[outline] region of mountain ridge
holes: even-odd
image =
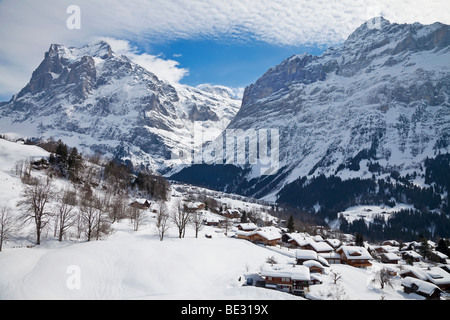
[[[195,122],[200,123],[210,134],[209,139],[215,138],[226,126],[240,106],[240,102],[223,89],[205,86],[201,89],[178,84],[172,85],[159,79],[156,75],[135,63],[125,56],[115,54],[108,42],[101,41],[79,48],[68,48],[59,44],[52,44],[45,54],[44,59],[33,73],[28,84],[8,102],[1,105],[0,114],[1,128],[7,132],[15,132],[28,137],[66,139],[66,143],[75,146],[87,153],[99,152],[112,157],[130,159],[137,165],[147,166],[156,171],[163,171],[173,165],[170,161],[171,149],[180,144],[189,144]]]
[[[321,176],[338,178],[344,181],[351,179],[385,179],[394,171],[403,176],[415,172],[423,174],[424,160],[449,151],[450,141],[450,26],[439,23],[430,25],[412,24],[394,24],[382,18],[374,21],[369,21],[357,28],[341,46],[327,49],[320,57],[306,54],[295,55],[268,70],[261,78],[245,89],[242,107],[228,126],[228,130],[247,130],[278,129],[280,134],[279,159],[279,170],[275,176],[258,176],[253,166],[248,164],[236,164],[236,169],[212,166],[209,170],[226,179],[221,182],[226,190],[273,201],[279,200],[282,190],[294,182],[308,183]],[[204,165],[186,169],[175,175],[174,179],[202,182],[195,178],[196,172],[206,169]],[[204,185],[218,188],[217,183],[205,178]],[[227,176],[227,172],[234,171],[235,175]],[[220,138],[215,147],[222,143]]]

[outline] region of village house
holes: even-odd
[[[223,219],[221,218],[216,217],[212,216],[209,216],[203,220],[205,225],[210,226],[214,226],[218,227],[223,221]]]
[[[382,253],[380,257],[382,263],[397,264],[402,259],[397,254],[390,252],[388,253]]]
[[[238,230],[243,231],[250,232],[248,231],[253,231],[259,228],[253,223],[241,223],[237,225]]]
[[[147,201],[149,200],[145,200],[144,202],[135,201],[130,204],[130,206],[138,209],[145,210],[150,208],[151,206],[151,204]]]
[[[429,251],[429,259],[432,261],[440,263],[447,263],[448,256],[438,251],[434,250],[433,249],[430,253]]]
[[[310,273],[316,273],[323,274],[325,269],[325,268],[319,261],[315,260],[308,260],[303,262],[303,265],[309,268],[310,269]]]
[[[271,264],[265,263],[261,270],[261,275],[265,280],[265,287],[295,294],[299,294],[303,293],[308,290],[311,279],[310,275],[310,271],[308,267],[304,266],[284,264]]]
[[[270,246],[274,246],[278,244],[281,240],[281,234],[279,229],[274,227],[263,227],[252,231],[238,231],[236,234],[238,239],[244,239],[252,242],[256,244],[262,244]]]
[[[325,259],[330,265],[333,264],[341,264],[341,258],[340,254],[334,251],[333,252],[325,253],[319,253],[318,255]]]
[[[334,248],[334,250],[335,250],[341,246],[342,244],[342,242],[338,239],[334,239],[329,238],[325,239],[325,240],[330,246]]]
[[[408,261],[406,260],[410,260],[413,262],[420,262],[421,258],[422,258],[420,254],[413,250],[409,250],[405,251],[401,251],[402,259]]]
[[[410,266],[406,265],[402,267],[404,269],[399,272],[400,277],[404,278],[409,277],[418,279],[423,281],[427,281],[427,277],[425,272],[421,268],[414,266]]]
[[[444,291],[450,289],[450,274],[443,269],[439,267],[430,267],[425,270],[424,271],[426,275],[428,282],[432,283],[437,286],[442,290]]]
[[[409,294],[414,293],[423,296],[428,299],[436,299],[436,300],[440,299],[440,295],[442,291],[439,287],[433,284],[416,278],[410,277],[406,277],[402,280],[401,284],[404,288],[404,292]]]
[[[312,250],[298,249],[297,248],[295,259],[296,257],[296,262],[298,265],[302,265],[307,261],[317,261],[323,266],[329,267],[330,266],[327,260],[320,255],[316,252]]]
[[[324,241],[318,241],[314,240],[314,238],[304,234],[300,233],[291,233],[285,235],[285,242],[289,243],[293,247],[306,250],[312,250],[318,253],[326,253],[333,252],[334,248]],[[316,239],[318,239],[317,237],[316,235]]]
[[[354,246],[341,246],[336,252],[341,255],[341,262],[359,268],[368,267],[372,266],[371,261],[373,259],[369,252],[364,247]]]

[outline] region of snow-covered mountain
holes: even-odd
[[[245,89],[242,107],[229,125],[228,129],[254,130],[275,129],[279,131],[279,170],[275,175],[258,177],[257,166],[241,165],[234,169],[218,166],[208,168],[223,178],[221,183],[230,191],[236,191],[277,201],[277,191],[305,176],[307,180],[320,175],[340,177],[344,180],[354,177],[370,179],[374,173],[381,176],[396,170],[402,174],[420,169],[426,157],[433,157],[440,152],[449,152],[450,143],[450,26],[439,23],[430,25],[414,24],[394,24],[382,18],[362,24],[341,46],[327,49],[321,56],[302,54],[293,56],[267,71],[261,78]],[[193,181],[195,169],[191,168],[178,175],[182,180]],[[214,181],[206,181],[212,187],[218,187]],[[379,170],[373,170],[375,164]]]
[[[171,166],[171,152],[174,147],[192,143],[194,122],[201,125],[211,141],[227,126],[240,107],[241,101],[235,98],[232,92],[223,87],[204,86],[197,88],[181,85],[171,85],[158,79],[156,75],[136,64],[126,57],[115,54],[107,42],[101,41],[81,48],[69,48],[56,44],[52,44],[43,61],[33,73],[30,82],[16,95],[8,103],[0,105],[0,125],[2,133],[14,133],[29,137],[61,139],[70,146],[76,146],[85,152],[98,152],[131,160],[136,164],[148,165],[153,169],[163,171]]]

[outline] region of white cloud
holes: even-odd
[[[108,0],[40,0],[1,0],[0,5],[0,70],[2,71],[0,83],[0,96],[17,92],[21,88],[17,85],[27,81],[51,43],[59,43],[69,46],[81,46],[94,37],[103,36],[140,42],[167,41],[178,39],[206,38],[244,41],[252,39],[279,45],[332,44],[339,44],[357,27],[372,17],[374,13],[381,12],[385,18],[392,22],[403,23],[419,22],[429,24],[438,21],[450,24],[450,12],[447,0],[404,0],[400,1],[384,0],[246,0],[136,0],[130,1]],[[162,71],[167,70],[174,72],[167,77],[174,81],[179,80],[185,70],[179,68],[175,61],[164,62],[161,58],[143,55],[141,58],[135,57],[140,63]],[[81,10],[81,30],[69,30],[66,26],[67,6],[77,4]]]
[[[172,60],[166,60],[156,56],[145,53],[140,53],[137,48],[133,46],[126,40],[115,39],[110,37],[101,37],[96,39],[93,41],[103,40],[110,44],[113,51],[117,54],[127,56],[132,61],[138,64],[156,75],[161,80],[169,82],[171,84],[178,84],[181,79],[188,75],[189,71],[188,69],[179,67],[179,62]]]

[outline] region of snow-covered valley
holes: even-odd
[[[238,232],[236,224],[226,233],[222,227],[204,225],[196,238],[193,226],[187,226],[185,237],[180,239],[174,226],[168,229],[163,241],[159,238],[156,226],[156,202],[151,201],[151,206],[146,210],[137,232],[129,219],[123,219],[112,224],[113,233],[97,241],[87,241],[75,238],[70,234],[60,243],[53,235],[53,226],[46,228],[41,245],[34,246],[33,224],[21,226],[5,244],[0,254],[0,300],[42,299],[57,300],[63,299],[172,300],[289,300],[319,299],[379,300],[425,299],[421,295],[404,293],[399,275],[393,277],[392,286],[382,289],[377,282],[372,282],[378,271],[386,265],[374,260],[371,267],[361,269],[342,264],[330,265],[320,276],[321,284],[310,285],[304,297],[255,285],[262,280],[261,270],[270,257],[281,265],[286,264],[294,266],[296,250],[283,245],[269,246],[260,245],[235,237]],[[20,199],[24,186],[14,169],[16,162],[32,158],[37,159],[48,156],[48,152],[38,147],[15,143],[0,139],[0,183],[2,205],[9,207],[15,218],[21,212],[16,206]],[[233,209],[242,208],[262,212],[269,207],[256,202],[248,202],[235,196],[220,193],[220,201]],[[178,200],[186,196],[185,190],[202,193],[208,190],[175,184],[171,186],[170,196],[167,202],[168,211],[176,210]],[[63,179],[54,179],[53,184],[60,188],[66,187],[71,183]],[[222,216],[204,209],[205,220]],[[338,285],[333,283],[334,274],[342,275]],[[43,176],[43,172],[32,170],[32,176]],[[399,272],[402,265],[388,265]],[[426,268],[427,264],[420,262],[415,267]],[[246,281],[251,278],[257,280],[249,286]]]

